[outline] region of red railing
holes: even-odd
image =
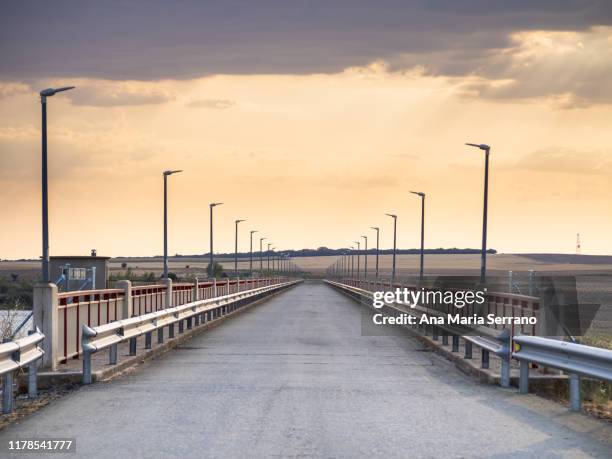
[[[63,292],[58,294],[58,331],[60,351],[63,356],[61,363],[70,358],[77,358],[81,352],[80,336],[82,325],[93,327],[126,318],[123,312],[130,310],[125,301],[126,290],[122,288],[101,290]],[[194,283],[176,283],[172,285],[172,305],[177,306],[192,302],[198,299],[203,300],[284,282],[287,278],[275,278],[229,279],[223,279],[216,282],[209,281]],[[168,293],[166,284],[135,286],[131,287],[131,317],[137,316],[164,309],[168,306],[167,301]]]

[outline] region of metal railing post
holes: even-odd
[[[486,349],[482,349],[481,352],[481,368],[484,369],[488,369],[489,367],[489,351]]]
[[[520,361],[519,390],[519,394],[527,394],[529,391],[529,362],[522,360]]]
[[[151,349],[152,347],[152,332],[149,332],[145,333],[145,349]]]
[[[134,337],[129,339],[129,355],[131,356],[135,356],[137,352],[137,338]]]
[[[456,335],[452,335],[452,347],[451,352],[458,352],[459,350],[459,336]]]
[[[465,341],[465,353],[464,358],[467,359],[472,359],[472,342],[468,341]]]
[[[111,365],[115,365],[117,362],[117,344],[112,344],[114,345],[109,346],[109,364]]]
[[[28,398],[37,398],[37,369],[38,361],[33,361],[28,367]],[[31,335],[37,332],[37,330],[30,330],[27,335]]]
[[[581,411],[581,398],[580,383],[580,379],[579,375],[575,374],[569,374],[569,390],[570,406],[570,410],[577,412]]]
[[[91,352],[84,350],[83,353],[83,384],[92,384],[92,375],[91,356]]]

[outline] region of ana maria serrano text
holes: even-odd
[[[458,309],[473,305],[482,305],[486,300],[486,289],[480,290],[447,290],[449,291],[419,289],[415,290],[403,289],[398,288],[393,291],[376,291],[373,295],[373,307],[379,309],[386,305],[395,304],[404,305],[413,308],[421,304],[438,304],[451,305]],[[413,325],[420,324],[441,325],[448,324],[471,325],[508,325],[512,324],[519,325],[534,325],[537,321],[537,317],[525,317],[497,316],[493,313],[482,316],[475,314],[470,315],[452,314],[433,316],[424,313],[420,315],[402,314],[394,316],[388,316],[381,314],[375,314],[372,321],[378,325]]]

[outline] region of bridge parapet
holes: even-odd
[[[210,280],[201,281],[197,279],[191,283],[173,283],[169,278],[160,284],[141,286],[133,286],[130,281],[119,281],[114,289],[64,292],[58,293],[57,288],[54,284],[38,284],[34,290],[34,312],[35,324],[40,327],[45,336],[43,367],[54,371],[60,363],[65,363],[68,359],[77,358],[82,354],[81,339],[80,333],[82,326],[93,327],[144,315],[193,302],[199,299],[209,299],[277,284],[288,280],[283,277]]]

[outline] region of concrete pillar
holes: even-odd
[[[38,283],[34,285],[33,294],[33,313],[34,325],[39,328],[45,337],[42,343],[44,354],[42,361],[42,368],[50,370],[56,370],[59,357],[59,348],[58,343],[60,339],[59,334],[58,322],[59,318],[58,305],[58,293],[57,286],[52,283]]]
[[[132,287],[131,281],[127,280],[120,280],[115,283],[117,289],[123,289],[124,293],[123,305],[121,313],[121,319],[131,318],[133,315]]]
[[[216,297],[217,297],[217,283],[216,278],[213,278],[212,293],[213,291],[213,298]]]
[[[196,276],[194,279],[194,287],[193,300],[196,301],[200,300],[199,293],[199,280]]]
[[[161,279],[160,283],[166,286],[166,301],[165,308],[170,308],[174,306],[173,304],[172,283],[172,279],[168,278],[164,279]]]

